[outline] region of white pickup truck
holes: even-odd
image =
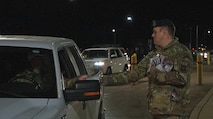
[[[76,80],[78,76],[84,75],[88,75],[88,72],[77,45],[73,40],[65,38],[41,36],[7,35],[1,35],[0,38],[0,119],[104,119],[103,92],[103,87],[101,84],[101,79],[97,73],[84,80]],[[32,67],[31,61],[33,56],[39,57],[43,61],[36,61],[38,64],[43,64],[43,69],[38,72],[37,70],[30,70]],[[66,81],[72,82],[69,86]]]

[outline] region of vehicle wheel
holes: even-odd
[[[112,74],[112,69],[110,68],[108,68],[106,72],[106,75]]]
[[[128,71],[128,66],[125,66],[123,71],[126,72],[124,71]]]

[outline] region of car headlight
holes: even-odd
[[[95,62],[94,65],[97,66],[103,66],[104,64],[104,62]]]
[[[207,58],[207,53],[204,53],[204,58]]]

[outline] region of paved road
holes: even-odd
[[[146,98],[148,82],[147,83],[147,78],[143,78],[135,85],[129,85],[131,84],[116,86],[105,86],[104,104],[106,109],[106,119],[152,119],[151,116],[148,111],[147,106]],[[210,89],[213,85],[213,79],[210,78],[213,77],[213,67],[211,64],[210,66],[204,65],[202,85],[198,85],[196,69],[196,65],[195,64],[195,68],[192,74],[191,83],[191,110],[194,108]]]
[[[104,97],[106,112],[106,119],[152,119],[148,112],[147,107],[147,101],[146,97],[147,91],[147,78],[144,78],[137,83],[139,84],[134,85],[130,85],[110,86],[106,86],[105,89],[105,93]],[[146,118],[149,117],[150,117],[150,118]]]

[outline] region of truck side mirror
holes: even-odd
[[[96,100],[100,98],[100,84],[99,80],[77,80],[73,88],[67,89],[66,88],[64,92],[65,100],[68,101],[83,101],[92,100]]]

